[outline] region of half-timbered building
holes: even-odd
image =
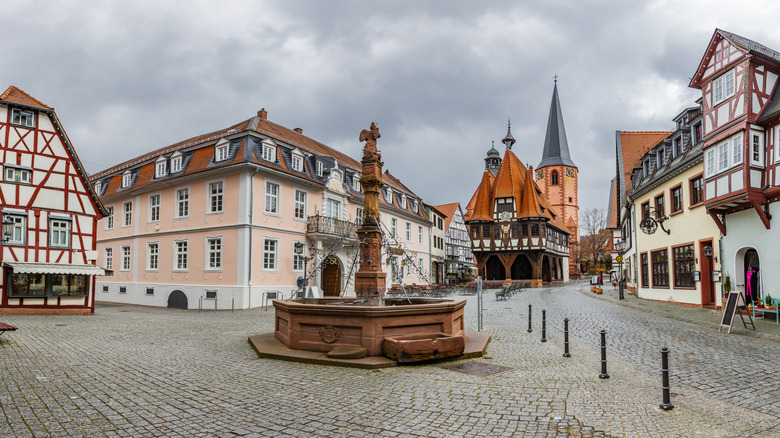
[[[709,215],[717,226],[722,236],[720,259],[723,265],[723,275],[731,276],[731,282],[735,289],[755,298],[762,297],[762,285],[777,284],[780,280],[780,272],[766,268],[780,263],[780,253],[777,249],[780,237],[771,227],[773,215],[770,208],[780,197],[780,176],[777,171],[780,158],[780,95],[778,91],[778,77],[780,73],[780,53],[749,39],[717,28],[689,85],[702,91],[704,154],[704,204]]]
[[[17,87],[11,86],[0,97],[0,151],[2,155],[2,178],[0,182],[0,202],[3,225],[0,286],[0,313],[88,314],[94,312],[95,275],[105,275],[104,269],[96,265],[96,223],[106,213],[89,181],[85,171],[53,108],[42,103]]]

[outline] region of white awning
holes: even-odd
[[[101,267],[96,265],[80,264],[43,263],[21,262],[3,262],[3,267],[8,267],[13,269],[14,273],[52,274],[67,274],[96,275],[101,276],[106,275],[106,271]]]

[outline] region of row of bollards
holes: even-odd
[[[670,392],[669,373],[668,356],[669,350],[666,346],[660,350],[661,354],[662,397],[663,399],[660,408],[667,411],[673,409],[674,407],[670,400]],[[599,375],[599,379],[609,379],[607,367],[606,344],[606,330],[601,329],[600,332],[600,354],[601,372]],[[563,357],[571,357],[569,345],[569,319],[564,317],[564,350]],[[541,323],[541,342],[547,342],[546,335],[546,309],[543,309],[541,313],[542,320]],[[528,333],[532,333],[532,305],[528,304]]]

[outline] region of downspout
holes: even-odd
[[[632,201],[629,215],[630,217],[630,222],[631,230],[633,235],[633,239],[632,246],[634,247],[635,259],[634,268],[635,274],[634,278],[635,286],[635,296],[638,297],[638,291],[640,287],[639,266],[641,262],[640,258],[640,254],[638,246],[637,233],[635,222],[635,203]]]
[[[249,215],[249,240],[248,271],[248,284],[249,288],[248,301],[248,308],[251,309],[252,283],[252,274],[253,234],[253,221],[254,181],[254,177],[259,170],[259,168],[255,168],[250,177],[250,192]]]

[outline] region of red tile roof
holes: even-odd
[[[646,131],[642,132],[620,131],[620,139],[623,161],[623,170],[622,181],[627,194],[630,192],[631,184],[630,186],[631,174],[634,168],[640,165],[642,157],[650,150],[672,134],[672,132],[666,131]]]
[[[53,108],[44,104],[17,87],[12,85],[0,96],[0,100],[11,103],[14,103],[47,110],[53,110]]]
[[[447,231],[454,216],[459,206],[459,201],[454,203],[446,204],[435,206],[435,208],[445,216],[444,230]]]

